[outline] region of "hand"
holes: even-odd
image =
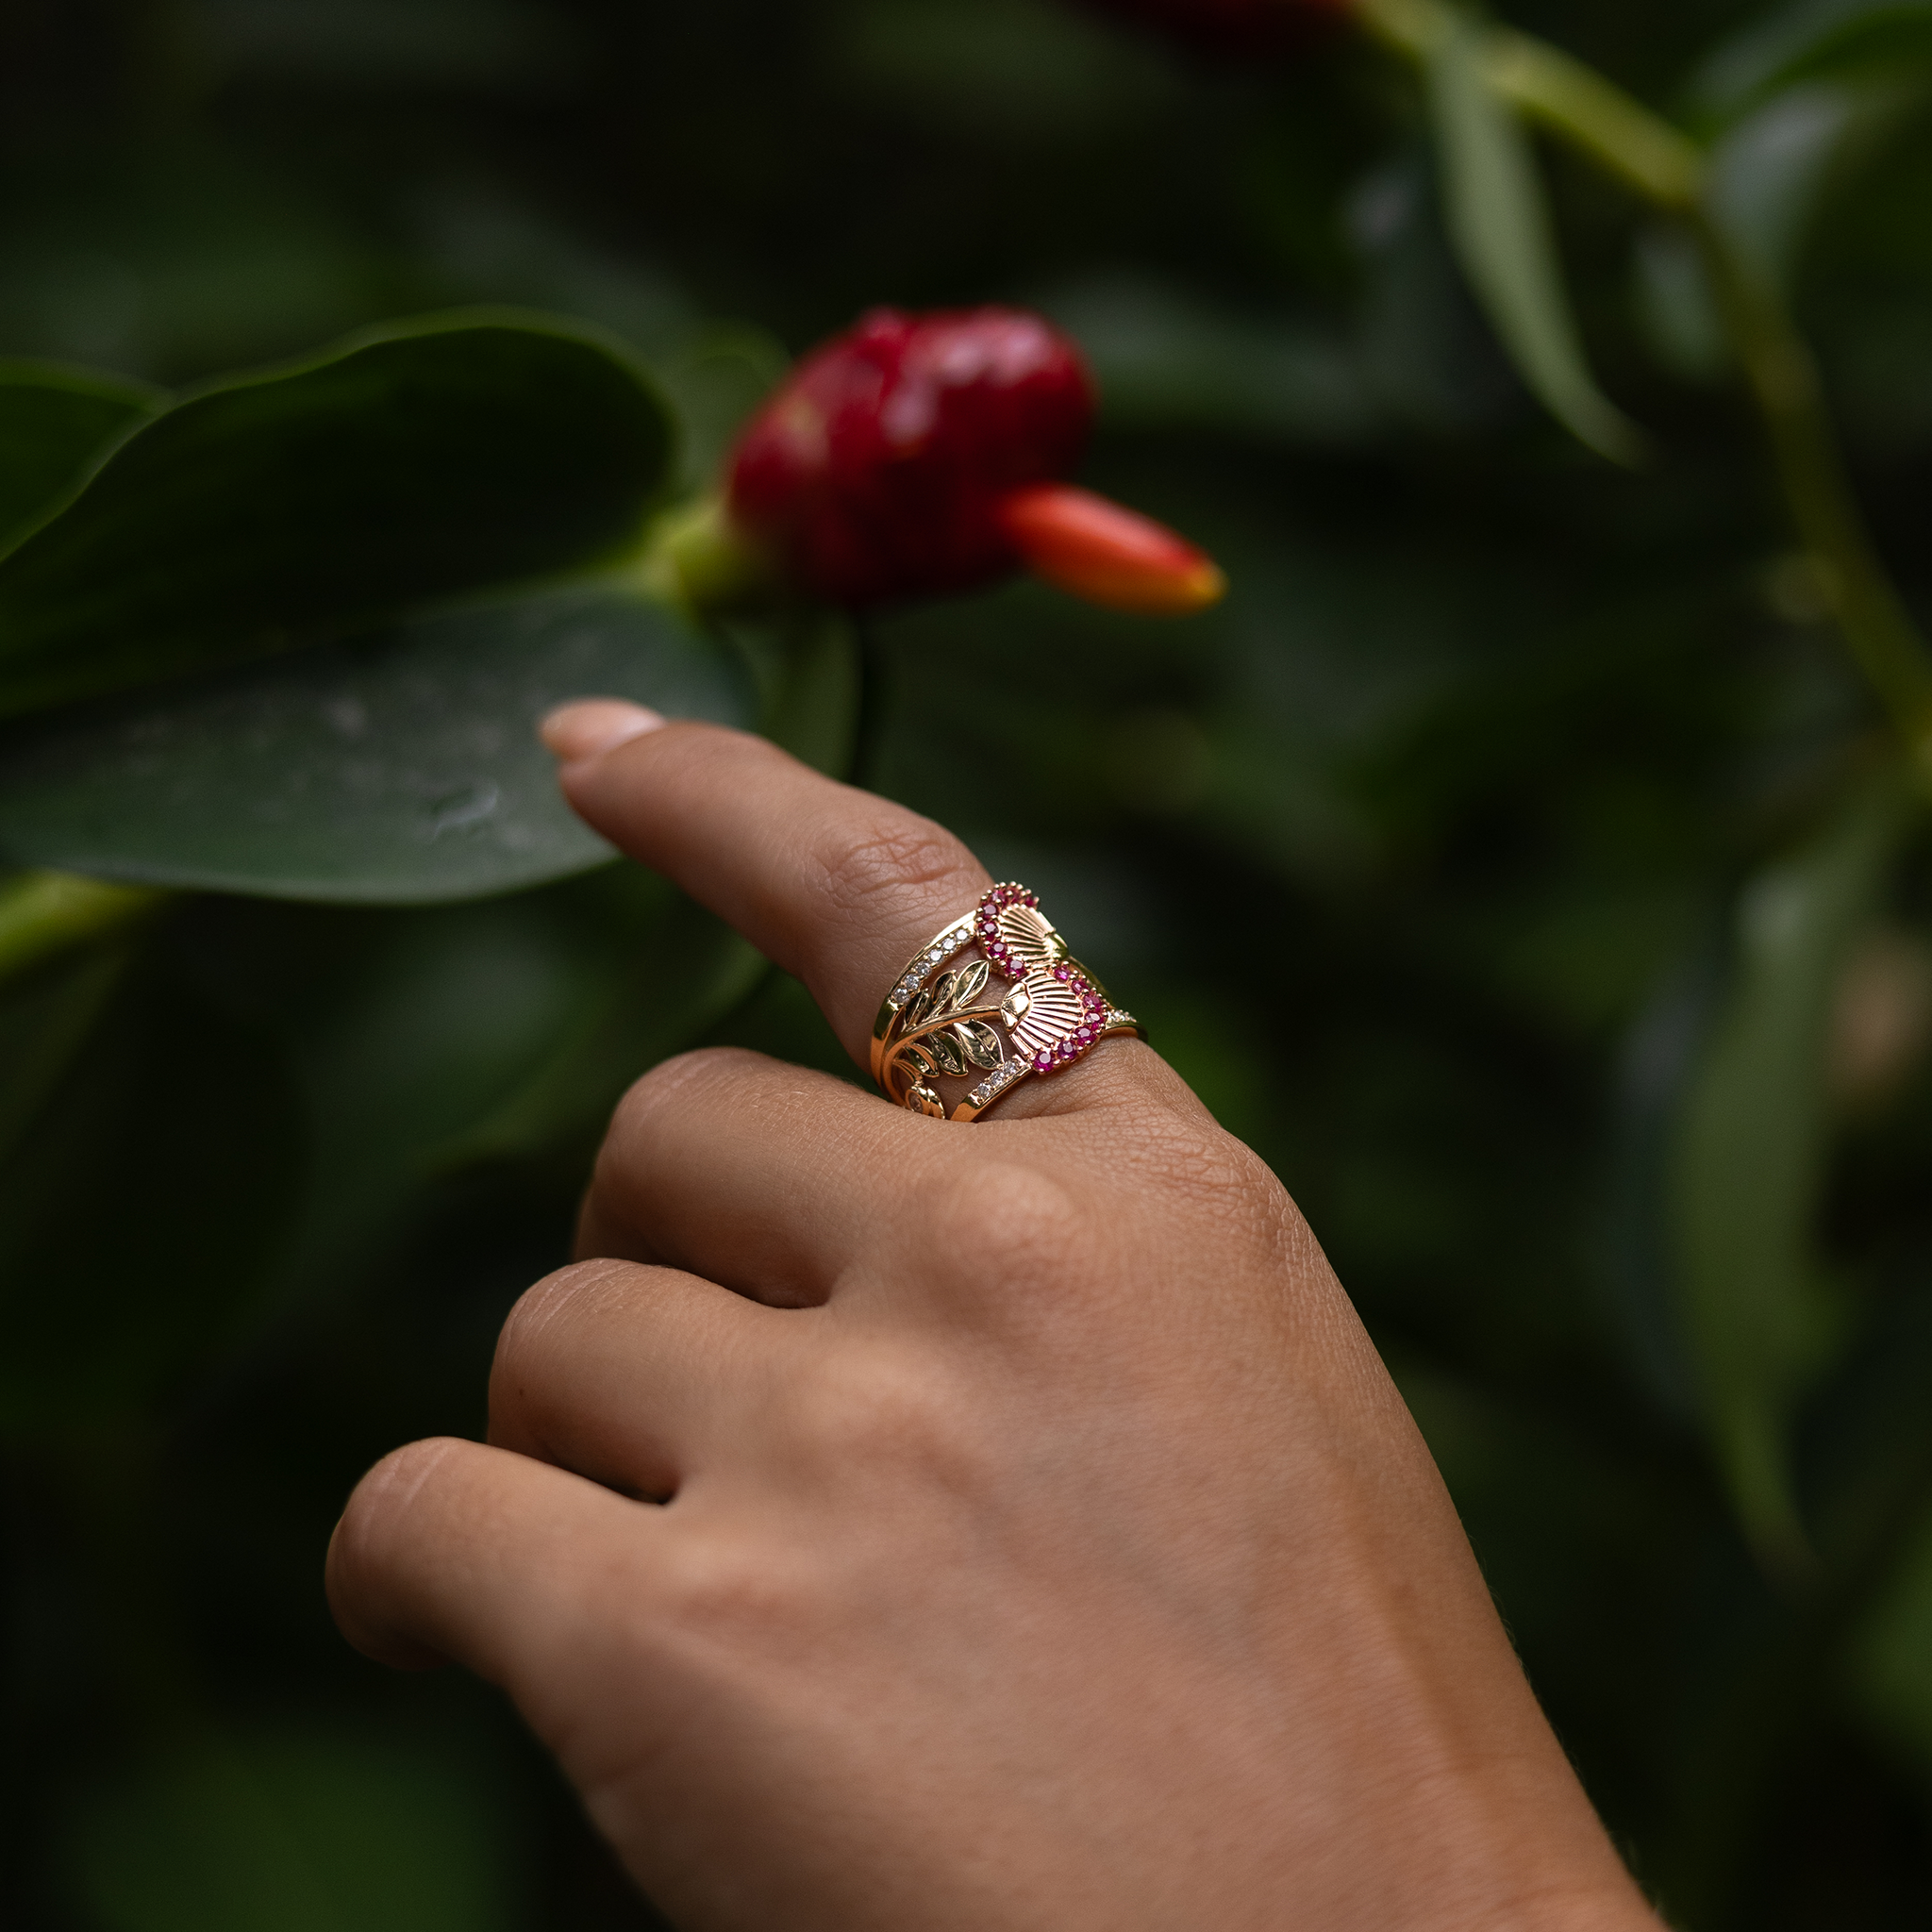
[[[391,1455],[357,1489],[330,1549],[329,1593],[341,1628],[371,1657],[408,1666],[454,1658],[507,1689],[643,1888],[691,1931],[1319,1927],[1319,1932],[1654,1927],[1532,1698],[1429,1456],[1319,1247],[1280,1185],[1145,1045],[1114,1039],[1069,1072],[1024,1083],[974,1125],[919,1118],[832,1079],[734,1050],[694,1053],[646,1074],[618,1110],[584,1208],[577,1262],[530,1290],[505,1326],[491,1379],[490,1442],[422,1441]],[[971,853],[932,823],[813,774],[758,740],[595,703],[551,721],[568,796],[591,825],[725,917],[808,989],[859,1059],[879,998],[910,956],[989,883]]]

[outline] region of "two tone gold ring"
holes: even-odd
[[[877,1010],[870,1058],[874,1077],[889,1100],[933,1118],[973,1121],[1028,1075],[1047,1076],[1076,1062],[1107,1036],[1145,1034],[1132,1015],[1112,1005],[1095,978],[1072,957],[1065,941],[1039,909],[1038,896],[1010,881],[989,889],[973,911],[948,925],[908,965]],[[974,1083],[948,1111],[941,1083]]]

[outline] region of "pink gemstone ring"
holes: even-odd
[[[1028,1075],[1047,1076],[1083,1058],[1102,1039],[1118,1033],[1145,1038],[1134,1016],[1113,1006],[1096,980],[1073,958],[1062,937],[1040,910],[1037,893],[1010,881],[989,889],[971,913],[952,923],[913,958],[880,1006],[873,1033],[871,1071],[888,1099],[931,1117],[971,1122]],[[949,1111],[941,1084],[958,1082],[968,1088]]]

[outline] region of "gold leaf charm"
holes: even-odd
[[[907,1097],[908,1107],[930,1118],[945,1119],[944,1106],[939,1095],[929,1087],[920,1084],[910,1089]]]
[[[961,1045],[945,1030],[928,1036],[920,1043],[937,1063],[940,1071],[957,1077],[966,1074],[968,1062]]]
[[[953,994],[953,1005],[957,1009],[969,1007],[985,987],[990,975],[990,968],[984,960],[978,960],[958,972]]]
[[[999,1037],[992,1027],[985,1022],[963,1022],[955,1030],[973,1064],[982,1070],[991,1070],[1000,1064],[1004,1057]]]

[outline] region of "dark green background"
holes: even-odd
[[[1799,1485],[1822,1548],[1823,1580],[1781,1592],[1759,1576],[1710,1468],[1658,1242],[1662,1125],[1724,974],[1726,911],[1740,879],[1785,846],[1870,722],[1865,699],[1781,566],[1790,547],[1749,417],[1695,337],[1658,319],[1671,246],[1572,164],[1554,165],[1568,260],[1599,373],[1664,454],[1634,476],[1577,450],[1522,397],[1447,261],[1412,83],[1359,49],[1284,75],[1207,69],[1043,1],[23,0],[0,17],[0,355],[60,358],[170,385],[302,351],[378,318],[475,301],[535,305],[597,322],[654,363],[693,424],[691,475],[710,460],[741,392],[708,370],[781,360],[875,301],[1041,304],[1088,341],[1107,393],[1088,479],[1209,544],[1236,587],[1214,614],[1167,625],[1099,615],[1029,587],[877,621],[862,776],[957,826],[1000,874],[1024,877],[1222,1118],[1274,1162],[1312,1221],[1428,1433],[1540,1693],[1639,1874],[1685,1926],[1905,1927],[1932,1923],[1932,1096],[1913,1071],[1839,1126],[1824,1231],[1845,1341],[1799,1424]],[[492,1336],[514,1295],[560,1258],[599,1113],[636,1070],[700,1034],[833,1065],[829,1037],[801,998],[652,883],[619,870],[508,899],[405,912],[201,899],[12,988],[0,1007],[0,1412],[8,1620],[0,1921],[48,1932],[592,1929],[648,1923],[558,1781],[492,1695],[457,1677],[391,1678],[334,1638],[318,1585],[328,1526],[359,1469],[406,1437],[478,1429]],[[1932,119],[1907,85],[1815,210],[1796,282],[1883,545],[1915,600],[1932,596]],[[1695,125],[1707,55],[1772,9],[1704,0],[1597,0],[1507,9]],[[1922,838],[1900,871],[1890,924],[1921,954],[1932,902]]]

